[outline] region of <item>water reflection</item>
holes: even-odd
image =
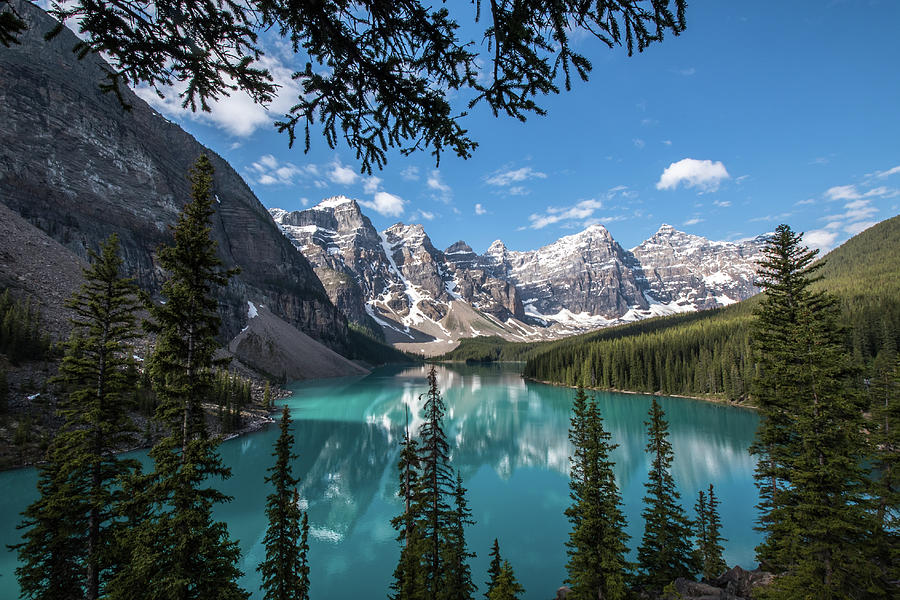
[[[422,394],[427,390],[424,367],[381,369],[364,378],[297,384],[295,397],[288,399],[295,421],[295,472],[302,477],[300,499],[309,512],[311,536],[312,595],[333,598],[385,598],[398,551],[389,520],[401,510],[395,494],[398,447],[408,415],[414,430],[421,424]],[[441,366],[437,375],[448,409],[446,432],[452,448],[452,465],[462,473],[477,524],[468,531],[469,546],[479,554],[472,564],[475,581],[483,581],[490,542],[498,536],[531,598],[550,597],[564,578],[566,523],[563,512],[568,503],[568,426],[573,390],[524,382],[514,366]],[[753,464],[747,453],[757,421],[754,413],[676,398],[660,399],[667,414],[675,455],[674,474],[686,507],[692,507],[697,490],[714,482],[721,498],[727,561],[752,567],[752,548],[758,541],[752,529],[756,491],[752,483]],[[234,473],[223,487],[235,500],[218,510],[243,551],[244,586],[253,591],[259,585],[255,567],[263,555],[265,470],[272,462],[272,447],[278,428],[274,428],[222,444],[223,457]],[[645,421],[650,399],[646,396],[600,393],[596,397],[615,444],[616,476],[624,497],[632,549],[641,534],[640,505],[647,468]],[[33,470],[0,474],[0,486],[8,482],[31,488],[1,502],[2,526],[0,543],[15,542],[15,517],[33,496]],[[0,597],[12,597],[14,555],[0,556]]]

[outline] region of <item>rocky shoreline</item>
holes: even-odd
[[[62,424],[62,420],[56,415],[57,396],[48,382],[58,369],[58,361],[41,361],[15,367],[9,364],[0,364],[0,370],[6,370],[9,389],[5,414],[0,416],[0,471],[34,466],[42,462],[52,437]],[[277,417],[274,402],[292,396],[292,392],[277,385],[269,385],[273,406],[268,409],[262,406],[266,381],[238,363],[233,370],[251,381],[251,404],[241,409],[241,427],[224,435],[222,440],[227,440],[260,430],[275,422]],[[154,429],[150,417],[135,410],[132,416],[136,431],[134,443],[121,448],[119,452],[127,452],[151,447],[163,433]],[[221,434],[216,405],[205,405],[207,426],[213,435]]]

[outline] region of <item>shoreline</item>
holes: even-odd
[[[271,386],[272,400],[272,408],[266,409],[260,404],[254,403],[241,409],[242,426],[226,435],[212,427],[210,433],[221,436],[221,443],[249,434],[258,432],[277,422],[277,415],[281,408],[275,403],[293,396],[293,392],[277,384]],[[28,468],[34,468],[46,462],[45,460],[27,460],[28,456],[25,460],[8,463],[0,465],[0,473]],[[159,438],[155,437],[151,443],[141,443],[129,446],[116,451],[116,455],[142,450],[150,450]],[[204,405],[208,428],[211,423],[215,423],[217,418],[215,412],[219,407],[212,405]],[[142,430],[143,426],[151,419],[142,415],[131,415],[137,429]],[[262,396],[262,380],[252,380],[254,384],[259,384],[259,395]],[[254,386],[254,401],[258,389]]]
[[[667,394],[660,392],[646,392],[613,388],[591,387],[583,387],[587,391],[601,391],[636,395],[655,396],[661,396],[678,398],[701,401],[733,408],[739,408],[749,410],[756,412],[759,410],[757,406],[749,404],[740,403],[728,400],[724,398],[713,397],[695,396],[680,394]],[[574,386],[557,382],[539,380],[533,378],[521,376],[526,381],[557,387],[562,387],[570,389],[577,389],[578,386]]]

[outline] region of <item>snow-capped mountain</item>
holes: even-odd
[[[502,335],[511,339],[539,339],[546,335],[545,329],[520,321],[525,315],[514,284],[490,276],[482,270],[456,262],[462,254],[474,252],[463,242],[454,245],[445,253],[435,248],[421,225],[396,224],[382,232],[376,231],[355,200],[344,197],[330,198],[307,210],[291,212],[270,208],[273,219],[313,265],[332,301],[352,321],[367,327],[380,327],[388,341],[404,348],[413,348],[422,343],[434,344],[434,351],[450,350],[459,338],[488,334]]]
[[[354,200],[336,196],[304,211],[269,210],[276,222],[313,265],[332,301],[354,322],[383,329],[387,340],[402,348],[419,349],[428,344],[427,353],[443,352],[463,337],[497,335],[516,340],[544,339],[652,316],[713,308],[745,299],[759,290],[752,284],[763,238],[742,242],[715,242],[663,225],[655,235],[631,250],[623,249],[604,226],[595,225],[536,250],[511,251],[498,239],[480,256],[462,240],[441,251],[436,249],[422,226],[398,223],[379,233]]]
[[[641,266],[640,276],[646,284],[648,298],[653,302],[681,307],[687,310],[701,310],[730,304],[755,294],[759,290],[754,284],[756,273],[756,264],[765,241],[765,235],[739,243],[710,241],[705,238],[681,232],[664,223],[654,235],[630,251]]]

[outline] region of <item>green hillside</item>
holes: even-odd
[[[752,299],[718,310],[656,318],[553,341],[529,344],[507,342],[499,338],[477,338],[463,341],[458,348],[441,358],[448,360],[526,360],[524,376],[563,384],[669,394],[710,395],[736,400],[746,399],[753,366],[750,350],[750,323],[758,298]],[[897,345],[900,328],[900,220],[900,215],[878,224],[856,236],[829,254],[821,271],[822,280],[816,285],[837,295],[841,300],[847,332],[847,344],[860,364],[867,364],[884,345]]]

